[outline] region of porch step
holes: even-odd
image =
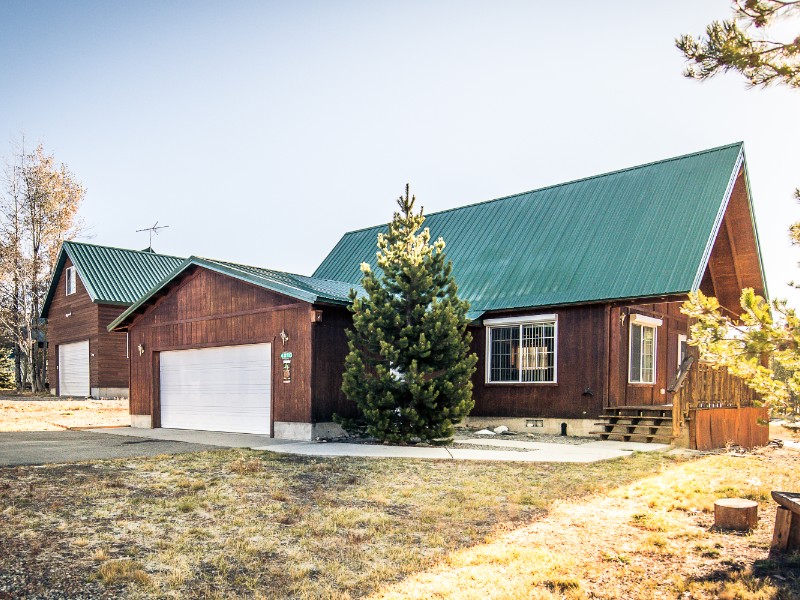
[[[593,432],[591,433],[599,435],[602,440],[609,441],[637,442],[646,443],[671,444],[673,439],[672,435],[665,436],[638,434],[609,433],[597,432]]]
[[[590,433],[597,436],[602,440],[611,440],[652,443],[671,443],[673,438],[672,433],[672,405],[658,405],[656,406],[631,406],[608,408],[601,414],[595,426],[602,429]]]

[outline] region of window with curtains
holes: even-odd
[[[510,382],[523,383],[556,383],[557,331],[557,322],[554,315],[550,315],[545,319],[531,317],[527,322],[519,318],[486,320],[487,330],[487,381],[494,383]]]

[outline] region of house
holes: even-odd
[[[354,415],[354,406],[343,398],[341,388],[343,359],[347,351],[345,330],[350,322],[348,309],[350,284],[191,256],[114,320],[108,329],[129,332],[131,352],[131,424],[138,427],[164,427],[264,434],[281,438],[312,439],[342,432],[332,421],[333,414]]]
[[[765,296],[765,285],[742,144],[735,144],[428,215],[425,223],[434,237],[444,237],[461,296],[471,303],[473,350],[480,357],[473,384],[475,405],[470,421],[485,424],[499,421],[514,428],[580,435],[595,430],[598,419],[618,410],[606,433],[626,422],[625,409],[636,409],[635,429],[627,428],[624,439],[654,439],[685,417],[674,418],[673,401],[682,394],[671,384],[687,353],[688,322],[678,309],[690,291],[699,290],[718,297],[723,306],[735,313],[741,288],[749,286]],[[255,432],[290,438],[314,438],[334,431],[333,414],[353,415],[354,406],[343,397],[340,388],[346,345],[348,290],[361,282],[360,262],[375,264],[376,238],[386,225],[346,233],[311,277],[192,257],[108,325],[110,330],[130,332],[132,422],[137,425]]]
[[[183,259],[144,251],[137,251],[69,241],[65,241],[61,247],[41,315],[47,319],[48,362],[48,375],[51,393],[58,396],[128,397],[128,353],[125,333],[107,331],[107,325],[175,267]]]
[[[671,426],[673,394],[668,391],[687,352],[688,321],[679,308],[689,292],[698,290],[717,297],[723,307],[738,316],[740,291],[747,286],[766,297],[766,289],[742,143],[730,145],[428,215],[425,222],[433,238],[443,237],[461,296],[471,303],[473,347],[479,358],[473,382],[475,406],[469,421],[487,426],[497,422],[522,430],[583,435],[598,430],[598,418],[616,408],[649,406],[647,425]],[[386,225],[347,233],[316,270],[313,276],[357,283],[360,279],[359,263],[366,261],[376,270],[375,239]],[[665,433],[656,429],[630,428],[626,433]]]

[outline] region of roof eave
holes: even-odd
[[[146,304],[148,300],[166,286],[183,271],[193,265],[201,267],[245,282],[250,284],[312,304],[322,302],[346,307],[350,302],[338,299],[330,298],[310,293],[303,290],[264,278],[255,276],[229,265],[224,265],[211,260],[198,257],[189,257],[189,258],[134,304],[108,325],[108,331],[125,328],[130,317]]]

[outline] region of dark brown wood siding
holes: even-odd
[[[106,327],[128,307],[100,304],[98,308],[98,348],[95,359],[97,366],[97,386],[101,388],[129,388],[129,370],[126,343],[126,332],[109,332]]]
[[[76,290],[74,294],[66,296],[66,269],[72,266],[71,261],[67,258],[49,308],[47,329],[48,351],[48,379],[51,389],[58,391],[58,345],[65,344],[89,339],[90,363],[90,387],[97,387],[98,375],[97,355],[99,351],[98,338],[98,306],[93,303],[80,277],[76,277]]]
[[[680,313],[681,301],[650,304],[640,304],[614,307],[610,308],[609,321],[611,334],[609,361],[609,384],[608,397],[610,406],[629,406],[667,404],[672,403],[671,394],[665,392],[674,379],[678,366],[678,334],[688,335],[688,318]],[[636,313],[660,319],[663,324],[657,328],[656,353],[656,377],[654,384],[628,384],[630,321],[630,315]]]
[[[753,287],[756,293],[763,296],[765,291],[758,255],[758,249],[747,196],[748,192],[744,172],[740,171],[734,186],[728,206],[713,246],[708,265],[704,274],[700,288],[704,294],[716,297],[722,306],[736,316],[742,313],[739,301],[742,288]]]
[[[272,417],[274,421],[311,422],[312,336],[312,320],[311,305],[202,268],[195,268],[179,281],[174,282],[156,303],[134,321],[130,329],[131,363],[131,414],[151,415],[157,383],[153,365],[158,363],[154,353],[170,350],[272,342]],[[282,383],[280,353],[293,352],[291,383]],[[279,336],[283,329],[289,337],[284,346]],[[139,344],[144,350],[139,354]]]
[[[348,353],[346,331],[352,324],[350,312],[344,308],[327,307],[317,306],[316,308],[322,311],[322,321],[313,325],[313,415],[315,422],[326,422],[331,420],[334,414],[347,417],[354,417],[358,414],[356,405],[346,399],[341,389],[345,355]]]
[[[472,348],[479,358],[473,382],[473,392],[475,406],[471,414],[479,416],[534,417],[551,418],[593,418],[602,411],[607,372],[608,307],[602,305],[587,305],[583,306],[532,310],[514,313],[494,313],[484,318],[545,314],[557,314],[558,321],[557,346],[557,384],[531,383],[486,383],[486,327],[470,327],[473,338]]]

